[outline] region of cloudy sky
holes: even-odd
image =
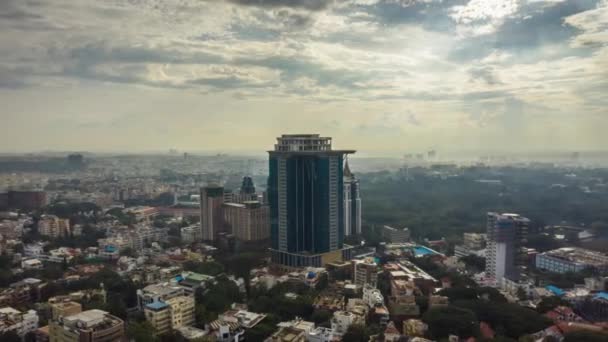
[[[334,137],[335,144],[368,152],[412,152],[435,148],[441,151],[468,150],[522,151],[559,150],[601,150],[608,145],[608,0],[167,0],[0,0],[0,150],[6,152],[53,150],[125,151],[184,150],[262,151],[271,147],[275,136],[285,132],[317,132]]]

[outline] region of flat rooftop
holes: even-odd
[[[555,258],[575,263],[585,264],[595,266],[604,266],[608,265],[608,256],[602,253],[591,250],[581,248],[573,247],[565,247],[543,253],[540,255],[546,255]]]

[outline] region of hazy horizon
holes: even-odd
[[[165,0],[96,1],[48,0],[7,0],[0,2],[0,117],[2,121],[0,153],[17,153],[37,151],[148,152],[170,150],[262,153],[272,147],[275,137],[283,133],[311,132],[333,137],[336,147],[358,149],[362,155],[398,156],[435,150],[448,154],[482,150],[482,154],[519,154],[585,152],[604,152],[608,143],[608,33],[608,0],[342,0]]]

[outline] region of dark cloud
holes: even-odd
[[[329,7],[329,5],[333,3],[333,0],[227,0],[230,2],[241,5],[252,6],[265,7],[269,8],[284,7],[299,8],[308,10],[313,11],[318,11],[323,10]]]
[[[41,19],[41,16],[27,11],[19,5],[24,2],[13,0],[0,0],[0,20],[10,20],[19,21],[31,19]]]
[[[372,15],[375,21],[380,23],[389,25],[402,24],[409,24],[420,25],[426,29],[436,31],[448,31],[454,28],[455,24],[449,16],[449,8],[458,5],[465,4],[470,0],[434,1],[430,2],[411,0],[382,0],[372,5],[354,5],[344,10],[344,14],[348,15],[348,13],[353,7],[360,11],[366,12]]]
[[[135,63],[162,63],[185,64],[210,63],[224,63],[224,58],[219,55],[198,51],[187,52],[176,49],[164,48],[131,47],[121,46],[112,46],[106,42],[96,42],[94,43],[89,43],[83,46],[72,48],[68,53],[68,57],[73,60],[86,64],[90,64],[112,62]],[[54,47],[48,50],[51,56],[64,57],[63,47]]]
[[[22,88],[27,86],[27,82],[23,79],[25,75],[24,70],[17,70],[0,66],[0,89],[17,89]]]
[[[460,62],[464,62],[485,57],[496,50],[504,50],[525,60],[529,56],[532,61],[538,61],[539,57],[535,52],[539,51],[548,44],[565,43],[581,31],[563,22],[566,17],[595,8],[600,0],[570,0],[548,5],[539,2],[524,5],[517,17],[507,18],[494,34],[488,34],[466,39],[460,43],[460,47],[450,52],[449,59]],[[547,58],[557,58],[569,55],[578,55],[590,53],[589,49],[562,49],[559,56],[539,56]]]
[[[358,89],[368,88],[363,84],[370,80],[373,75],[371,72],[365,71],[345,69],[333,69],[299,56],[290,57],[284,56],[273,56],[262,58],[242,58],[235,60],[235,64],[240,65],[250,65],[259,66],[279,70],[283,81],[290,82],[302,77],[306,77],[315,81],[318,86],[329,86],[331,85],[343,88]]]
[[[496,76],[493,67],[472,67],[469,71],[472,80],[481,80],[489,85],[495,85],[503,83]]]
[[[205,85],[220,89],[226,89],[249,88],[263,88],[271,86],[271,84],[266,82],[262,83],[255,82],[245,79],[234,76],[227,76],[223,77],[217,77],[199,78],[188,82],[189,84],[198,85]]]

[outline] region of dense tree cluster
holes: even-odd
[[[608,178],[608,174],[601,170],[576,170],[578,178],[574,179],[564,176],[570,171],[562,169],[538,169],[506,167],[502,168],[469,168],[455,171],[456,177],[441,178],[429,175],[427,170],[412,168],[408,170],[408,178],[402,173],[379,172],[360,175],[364,204],[364,220],[369,226],[387,224],[401,227],[408,226],[416,237],[436,238],[453,236],[460,237],[462,233],[476,231],[481,232],[485,230],[485,213],[489,211],[510,212],[518,212],[532,219],[535,227],[547,224],[559,224],[563,223],[592,225],[601,232],[608,234],[608,213],[605,209],[608,205],[608,191],[586,192],[580,189],[584,185],[593,185],[592,178]],[[478,179],[496,179],[502,181],[502,185],[495,186],[477,182]],[[567,185],[563,188],[550,186],[557,183]]]

